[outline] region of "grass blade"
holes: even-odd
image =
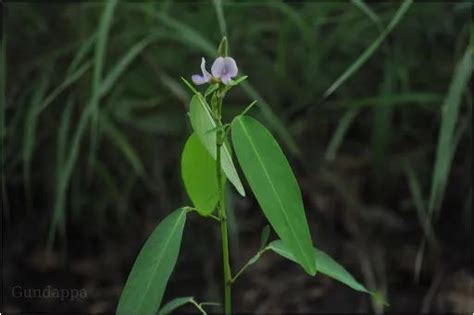
[[[43,101],[39,110],[42,111],[46,109],[63,91],[73,84],[79,79],[81,78],[86,71],[90,69],[91,65],[91,62],[87,62],[83,65],[73,73],[67,75],[66,79],[49,94]]]
[[[71,98],[62,114],[57,136],[57,157],[56,161],[58,169],[56,174],[59,174],[64,165],[66,157],[66,150],[68,141],[68,137],[70,130],[70,125],[73,106],[73,102]]]
[[[154,36],[150,36],[143,39],[130,48],[128,51],[114,67],[110,71],[101,84],[100,91],[100,96],[102,97],[109,92],[114,85],[118,79],[135,59],[156,37]]]
[[[462,94],[471,76],[473,67],[472,62],[472,53],[470,48],[468,47],[465,52],[463,57],[457,66],[441,111],[441,122],[435,159],[432,178],[432,182],[428,209],[430,216],[440,208],[445,192],[452,161],[456,148],[455,134],[456,132],[456,125],[458,121]]]
[[[101,121],[104,126],[105,135],[108,136],[121,152],[131,165],[135,171],[137,175],[143,178],[145,175],[145,169],[139,155],[130,143],[126,137],[114,124],[110,119],[104,115],[101,115]]]
[[[22,157],[23,161],[23,178],[26,189],[25,188],[26,194],[27,204],[31,206],[31,168],[31,164],[36,142],[36,130],[38,122],[40,110],[40,105],[46,91],[48,84],[47,79],[43,78],[39,81],[39,86],[34,93],[29,107],[27,110],[24,128]]]
[[[382,22],[377,14],[362,0],[351,0],[352,4],[354,5],[366,14],[376,25],[379,29],[381,31],[383,31],[383,26]]]
[[[373,109],[373,115],[372,138],[371,140],[372,144],[372,150],[374,165],[378,177],[380,180],[381,168],[382,170],[387,147],[389,145],[392,131],[392,125],[393,107],[385,105],[385,95],[389,95],[393,93],[396,85],[395,78],[395,68],[389,54],[385,63],[384,72],[384,79],[381,85],[380,92],[381,102],[377,104]]]
[[[88,104],[85,108],[82,114],[77,127],[71,144],[71,148],[62,169],[58,169],[56,190],[55,194],[55,198],[52,216],[48,233],[47,247],[51,249],[55,240],[56,232],[60,223],[64,223],[66,194],[70,183],[71,176],[79,155],[80,145],[91,116],[92,107]]]
[[[407,178],[408,183],[411,194],[415,207],[420,224],[424,232],[426,237],[432,245],[436,246],[436,241],[433,230],[427,215],[427,206],[425,201],[422,196],[422,191],[421,186],[417,177],[412,167],[406,164],[404,171]]]
[[[3,171],[5,167],[5,156],[4,139],[6,134],[5,129],[5,122],[6,100],[6,73],[7,69],[6,56],[6,35],[4,30],[1,30],[0,47],[0,158],[1,180],[2,209],[4,209],[3,214],[5,218],[9,218],[9,208],[7,200],[5,171]]]
[[[91,129],[91,150],[90,161],[94,156],[98,141],[99,102],[100,100],[101,86],[105,60],[106,50],[109,32],[113,18],[113,16],[118,0],[107,0],[100,20],[94,56],[94,68],[92,82],[92,93],[90,105],[92,108],[91,116],[92,120]]]
[[[68,68],[67,73],[69,75],[71,75],[83,61],[85,57],[91,51],[96,39],[98,33],[94,33],[81,44],[79,49],[75,55]]]
[[[330,95],[349,78],[370,58],[387,36],[396,26],[412,4],[413,0],[405,0],[397,11],[387,27],[384,30],[375,40],[347,69],[325,92],[323,96],[326,98]]]
[[[221,35],[223,36],[227,36],[227,30],[226,23],[223,10],[222,0],[213,0],[214,8],[215,8],[218,21]]]
[[[299,156],[300,154],[300,150],[296,142],[283,123],[280,119],[272,110],[270,106],[261,96],[255,89],[254,87],[247,82],[242,82],[241,85],[245,92],[253,99],[257,101],[257,105],[260,109],[264,118],[275,132],[277,133],[283,142],[288,148],[292,154]]]
[[[325,159],[329,161],[334,160],[337,153],[347,132],[355,118],[360,111],[356,108],[350,109],[345,112],[343,116],[340,120],[338,125],[331,139],[327,149],[325,153]]]

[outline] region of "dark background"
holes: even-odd
[[[299,267],[273,254],[267,254],[244,274],[234,286],[234,311],[262,313],[309,312],[472,312],[474,280],[472,256],[472,105],[471,83],[456,81],[456,68],[467,51],[473,49],[472,2],[425,2],[413,4],[378,46],[377,40],[392,20],[400,6],[400,2],[335,2],[223,1],[223,20],[217,18],[220,1],[199,1],[119,2],[108,24],[103,14],[105,2],[37,3],[18,2],[3,4],[5,65],[2,69],[5,99],[2,103],[2,167],[3,286],[4,312],[113,312],[135,257],[151,230],[171,211],[188,202],[180,176],[180,155],[191,128],[186,115],[190,93],[179,78],[198,73],[201,56],[207,57],[209,68],[222,34],[228,34],[231,55],[237,60],[240,72],[249,76],[247,85],[232,89],[224,106],[227,120],[256,98],[259,104],[251,113],[272,130],[290,160],[301,187],[314,242],[340,262],[368,288],[386,297],[387,307],[324,276],[309,277]],[[216,224],[193,214],[187,223],[178,264],[167,287],[164,302],[178,296],[193,296],[199,301],[221,301],[220,241]],[[242,200],[229,185],[232,264],[234,272],[259,249],[260,231],[267,224],[252,195]],[[137,54],[98,101],[100,113],[96,130],[84,113],[103,81],[94,84],[94,70],[103,65],[103,79],[134,46],[148,36],[151,42]],[[87,290],[87,298],[74,299],[15,297],[11,292],[13,287],[44,289]],[[374,50],[367,60],[330,94],[324,92],[373,45]],[[55,212],[60,217],[53,242],[49,236]],[[99,37],[104,45],[104,55],[97,54]],[[107,36],[93,35],[110,26]],[[459,97],[459,113],[448,109],[455,106]],[[448,145],[439,145],[439,138],[446,137]]]

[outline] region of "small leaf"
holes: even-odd
[[[191,99],[190,108],[190,117],[193,128],[201,142],[215,160],[216,158],[216,133],[209,133],[209,131],[215,128],[216,124],[211,115],[209,107],[204,98],[200,95],[196,95]],[[228,146],[225,143],[222,149],[222,169],[229,180],[235,187],[242,196],[245,196],[245,191],[235,168]]]
[[[186,143],[182,154],[181,167],[182,178],[187,192],[195,207],[201,215],[206,216],[212,213],[216,206],[218,201],[218,190],[216,170],[216,163],[207,150],[203,146],[194,132],[188,139]]]
[[[214,91],[218,89],[219,85],[218,83],[214,84],[210,84],[208,88],[206,90],[204,96],[206,97],[213,93]]]
[[[167,283],[176,263],[180,248],[181,240],[186,218],[186,208],[180,208],[169,215],[157,226],[150,236],[141,250],[135,262],[122,292],[116,313],[119,314],[156,314],[161,304],[161,302]]]
[[[260,249],[262,249],[267,245],[270,233],[270,229],[269,225],[266,225],[263,229],[261,235],[261,242]]]
[[[245,75],[243,76],[241,76],[235,80],[231,80],[230,85],[232,86],[236,86],[247,79],[249,77]]]
[[[361,292],[370,293],[365,287],[361,284],[343,267],[327,254],[320,250],[315,247],[314,250],[316,259],[316,263],[317,271],[342,283],[348,286],[357,291]],[[268,248],[272,250],[276,253],[292,261],[296,262],[295,256],[291,252],[285,245],[281,240],[276,240],[269,244]]]
[[[297,261],[311,276],[316,273],[314,252],[301,194],[297,181],[286,158],[278,144],[268,130],[256,120],[247,116],[240,116],[233,121],[232,128],[232,139],[239,162],[260,206],[276,233],[295,255]]]
[[[247,266],[249,266],[255,263],[260,259],[261,255],[261,253],[259,252],[250,259],[249,260],[247,263]]]
[[[227,57],[228,55],[228,42],[226,36],[224,36],[221,41],[218,47],[218,55],[222,57]],[[222,25],[223,17],[222,9],[222,5],[220,2],[220,9],[217,9],[218,15],[218,19],[220,24]],[[225,27],[222,27],[221,25],[221,32],[225,34]]]
[[[184,305],[188,303],[192,303],[193,299],[193,297],[178,297],[165,304],[160,310],[158,314],[161,315],[165,315],[170,314],[175,310]]]

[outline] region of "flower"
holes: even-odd
[[[226,85],[230,84],[232,78],[236,76],[238,72],[238,68],[234,59],[230,57],[218,57],[214,62],[211,68],[211,73],[208,72],[205,67],[206,61],[202,57],[201,66],[202,75],[196,74],[192,76],[192,81],[197,85],[202,85],[202,84],[215,81],[216,82],[221,82]]]

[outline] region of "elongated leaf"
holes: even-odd
[[[342,74],[324,93],[324,97],[328,97],[330,95],[341,85],[355,73],[373,54],[385,39],[390,32],[394,29],[401,19],[405,14],[411,5],[413,1],[411,0],[405,0],[400,6],[392,19],[389,24],[377,38],[373,42]]]
[[[36,137],[37,139],[36,131],[39,118],[39,107],[46,91],[48,84],[44,77],[40,82],[38,87],[32,97],[31,105],[29,107],[26,115],[24,132],[23,147],[23,169],[24,181],[29,190],[31,182],[31,165],[34,151],[36,144]]]
[[[327,149],[325,153],[325,159],[331,161],[335,159],[338,150],[342,143],[347,132],[359,111],[356,107],[352,109],[348,109],[341,118],[337,127],[331,139]]]
[[[64,166],[58,167],[57,181],[56,186],[54,206],[50,225],[48,233],[48,248],[51,248],[54,242],[58,225],[64,221],[66,194],[69,186],[72,173],[79,156],[80,146],[85,132],[91,116],[92,107],[87,105],[82,114],[72,140],[70,149],[66,159],[64,162]]]
[[[181,168],[182,178],[188,195],[200,214],[206,216],[212,213],[216,206],[219,198],[217,181],[216,162],[202,144],[197,135],[194,132],[188,139],[183,150],[181,162]]]
[[[67,145],[69,138],[71,119],[73,106],[73,102],[72,98],[70,98],[61,116],[61,121],[58,129],[57,138],[57,156],[56,160],[57,174],[60,174],[61,170],[63,169],[66,157],[66,151]]]
[[[370,293],[365,287],[361,284],[343,267],[327,254],[320,250],[315,247],[314,250],[316,259],[316,263],[317,271],[342,283],[357,291],[361,292]],[[281,240],[277,240],[270,243],[267,247],[276,253],[292,261],[297,262],[295,257],[288,248]]]
[[[276,232],[282,240],[295,255],[297,261],[309,274],[314,275],[316,271],[314,252],[309,228],[306,220],[301,193],[295,177],[287,160],[280,147],[268,130],[255,119],[245,116],[240,116],[232,123],[232,139],[239,162],[248,181],[265,215]]]
[[[90,133],[91,141],[91,147],[89,160],[93,162],[99,140],[99,130],[98,126],[99,120],[99,106],[101,94],[101,85],[103,78],[103,73],[105,62],[109,32],[112,23],[114,12],[118,2],[118,0],[110,0],[105,3],[102,15],[100,20],[94,55],[94,65],[91,90],[92,94],[91,95],[90,102],[88,103],[91,108],[91,129]]]
[[[70,75],[75,71],[92,49],[95,42],[97,35],[96,31],[85,40],[82,40],[80,46],[77,51],[67,70],[67,74]]]
[[[457,123],[459,118],[461,99],[463,93],[472,74],[473,66],[473,54],[471,48],[467,47],[463,57],[458,64],[443,105],[441,115],[441,123],[438,140],[435,163],[434,164],[432,182],[428,208],[430,215],[439,210],[446,188],[453,158],[456,150],[455,132]]]
[[[226,36],[227,34],[227,30],[226,23],[224,15],[223,8],[222,0],[213,0],[213,3],[215,8],[218,21],[220,30],[222,36]]]
[[[135,171],[138,176],[145,177],[145,169],[139,155],[133,146],[129,141],[126,136],[114,123],[106,114],[101,114],[101,121],[104,125],[105,133],[112,141],[122,153],[131,165]]]
[[[165,304],[160,310],[158,314],[161,315],[165,315],[170,314],[175,310],[181,307],[186,304],[191,303],[192,303],[193,299],[193,297],[178,297]]]
[[[86,62],[79,68],[74,72],[70,74],[68,74],[64,81],[58,86],[46,97],[42,103],[40,108],[39,111],[42,111],[48,107],[60,94],[74,83],[79,79],[89,70],[91,66],[91,62]]]
[[[204,146],[215,160],[216,158],[216,132],[208,132],[216,127],[216,124],[212,116],[208,105],[201,95],[195,95],[191,100],[189,112],[192,125],[194,130]],[[229,180],[235,187],[242,196],[245,196],[245,191],[236,170],[229,150],[226,144],[222,148],[222,160],[221,162],[223,171]]]
[[[351,0],[352,5],[353,4],[365,13],[369,18],[369,19],[373,21],[380,30],[383,30],[383,25],[378,15],[362,0]]]
[[[6,49],[5,44],[6,46],[6,34],[2,33],[2,39],[0,42],[0,152],[2,152],[1,166],[3,170],[4,141],[3,140],[5,133],[5,118],[6,96],[5,97],[6,89],[5,90],[6,83],[6,62],[5,58],[6,54],[5,53]],[[2,186],[4,182],[2,174]]]
[[[167,283],[176,263],[180,248],[182,235],[186,219],[186,209],[180,208],[169,215],[158,225],[146,242],[139,254],[130,273],[122,293],[117,309],[117,314],[156,314],[161,304],[162,299]]]
[[[124,72],[128,67],[145,48],[153,41],[154,37],[150,36],[141,40],[131,47],[117,63],[110,71],[107,75],[103,80],[100,87],[100,95],[102,96],[108,93],[118,79]]]

